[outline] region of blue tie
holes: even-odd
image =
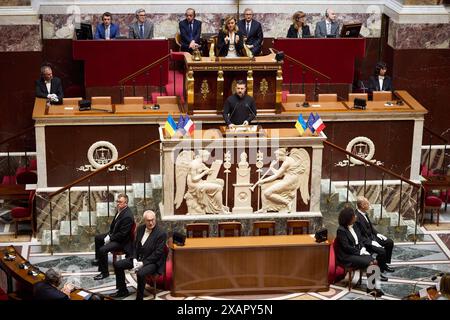
[[[143,39],[144,37],[143,26],[141,23],[140,28],[140,32],[139,30],[140,36],[140,38]]]
[[[191,23],[189,24],[190,36],[191,40],[193,40],[193,23]]]

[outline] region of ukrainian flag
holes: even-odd
[[[307,127],[307,125],[304,120],[301,114],[300,113],[296,122],[295,126],[298,131],[300,135],[301,136],[302,136],[304,132]]]
[[[167,119],[164,127],[166,132],[169,133],[170,137],[172,137],[175,133],[177,129],[177,126],[172,116],[170,114]]]

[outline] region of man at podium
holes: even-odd
[[[231,95],[225,102],[223,111],[223,115],[225,122],[229,128],[233,127],[236,125],[248,125],[256,116],[257,111],[255,101],[252,97],[246,94],[246,83],[242,80],[238,80],[236,83],[236,90],[235,94]]]

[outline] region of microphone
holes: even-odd
[[[237,108],[237,106],[239,103],[240,102],[236,102],[232,111],[231,114],[228,115],[228,119],[232,124],[231,120],[232,116]]]
[[[257,128],[256,126],[257,133],[258,132],[259,126],[259,122],[258,120],[255,112],[253,112],[252,108],[247,104],[249,103],[245,103],[246,108],[250,111],[253,116],[256,123]],[[250,125],[250,122],[249,123]]]

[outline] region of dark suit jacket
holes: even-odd
[[[120,214],[116,219],[114,219],[110,226],[109,234],[110,236],[110,241],[117,242],[121,244],[126,252],[132,252],[132,227],[134,223],[134,216],[129,207],[126,207]]]
[[[58,98],[59,102],[52,102],[52,104],[62,104],[63,102],[63,96],[64,96],[62,87],[62,83],[60,79],[56,77],[53,77],[51,81],[51,85],[50,94],[56,94]],[[49,93],[45,84],[45,82],[43,78],[41,78],[35,82],[35,87],[36,97],[45,98],[46,98]]]
[[[69,297],[61,291],[45,281],[41,281],[41,282],[35,284],[34,287],[34,299],[37,300],[69,300]]]
[[[360,231],[362,236],[366,238],[371,242],[373,240],[377,241],[376,240],[378,239],[376,235],[377,235],[378,231],[374,228],[369,218],[369,222],[367,221],[359,210],[356,210],[356,213],[357,219],[355,223]]]
[[[247,37],[246,44],[251,45],[254,47],[250,49],[252,52],[254,56],[259,55],[262,49],[263,37],[263,33],[261,23],[255,20],[252,20],[251,23],[250,29],[248,34],[247,35],[246,28],[246,21],[247,20],[243,19],[238,22],[238,27],[242,34],[246,36]]]
[[[225,42],[225,37],[229,34],[226,34],[221,30],[218,35],[218,39],[217,46],[219,53],[219,57],[223,57],[227,56],[230,42],[226,43]],[[246,56],[243,49],[243,37],[244,37],[243,33],[239,30],[236,34],[239,35],[239,41],[235,44],[236,52],[237,56]]]
[[[190,29],[188,21],[185,19],[179,22],[179,27],[181,39],[181,50],[186,52],[190,52],[192,51],[189,47],[190,42],[193,40],[198,44],[200,44],[201,29],[202,23],[201,21],[195,19],[192,21],[193,25],[193,32],[191,37]]]
[[[105,28],[103,23],[101,23],[97,25],[96,31],[94,39],[105,39]],[[116,24],[112,23],[111,22],[110,29],[110,39],[113,39],[120,35],[119,28]]]
[[[154,27],[153,23],[149,21],[145,21],[144,24],[144,36],[142,39],[152,39],[154,35]],[[141,39],[139,30],[139,22],[135,22],[129,26],[129,34],[128,38],[133,39]]]
[[[298,31],[295,27],[294,24],[290,24],[292,25],[290,26],[287,34],[287,38],[298,38]],[[310,29],[308,25],[303,25],[302,30],[302,37],[309,36],[311,36]]]
[[[368,88],[369,92],[378,91],[393,91],[392,81],[390,77],[389,76],[385,76],[383,81],[383,85],[381,89],[379,84],[378,77],[379,76],[371,76],[370,75]]]
[[[142,246],[141,241],[145,232],[146,226],[147,225],[143,224],[138,227],[136,234],[135,245],[134,249],[133,258],[143,262],[144,266],[150,264],[156,264],[157,268],[159,274],[163,274],[164,270],[166,257],[165,250],[167,237],[167,233],[157,224],[143,245]]]
[[[327,21],[323,20],[318,22],[317,22],[315,30],[315,37],[322,38],[323,38],[327,37],[326,22]],[[339,23],[335,21],[331,23],[331,35],[336,35],[334,36],[339,37]]]
[[[355,239],[351,233],[348,229],[341,226],[338,227],[336,239],[337,243],[337,251],[335,252],[337,260],[347,266],[347,262],[351,259],[350,256],[360,256],[360,249],[364,246],[369,245],[368,241],[362,236],[360,231],[356,223],[353,227],[356,234],[358,238],[358,245],[356,245]]]

